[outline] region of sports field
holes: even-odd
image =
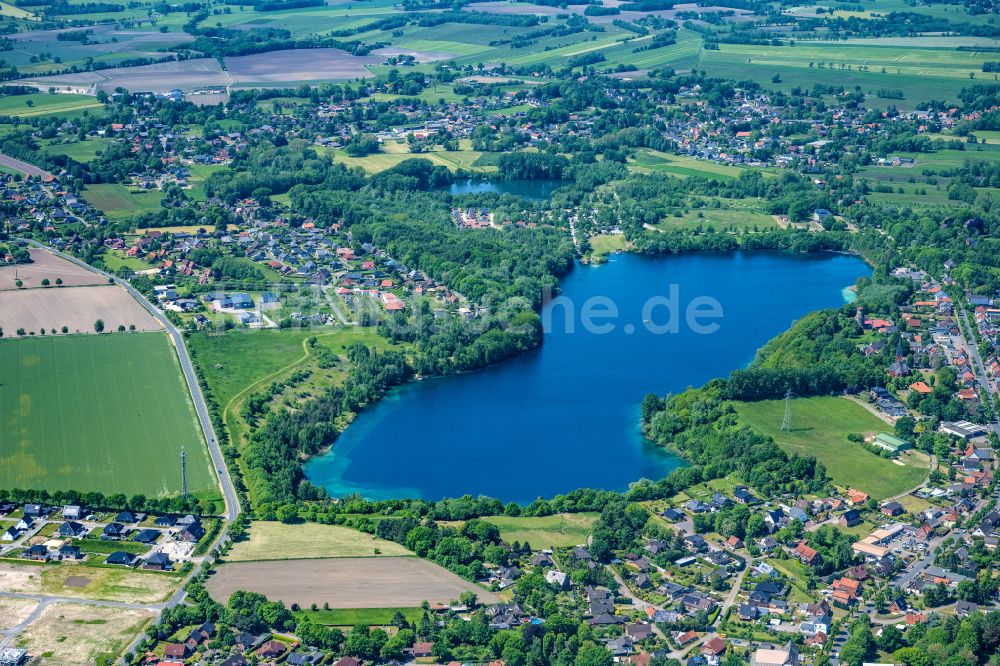
[[[194,411],[176,356],[164,332],[0,340],[0,487],[113,492],[161,497],[179,493],[181,488],[180,450],[186,448],[188,486],[191,491],[215,490],[216,484]]]
[[[814,456],[826,466],[828,474],[837,485],[859,489],[878,499],[892,496],[918,485],[928,474],[928,459],[922,454],[908,453],[900,458],[903,466],[870,453],[860,445],[846,440],[849,433],[867,434],[892,431],[892,427],[869,412],[863,407],[845,398],[837,397],[796,398],[791,404],[792,429],[789,433],[781,430],[785,407],[784,400],[772,400],[749,403],[743,402],[735,403],[738,414],[756,430],[773,438],[786,452]]]

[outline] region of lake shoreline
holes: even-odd
[[[338,465],[346,465],[351,463],[350,453],[359,449],[359,441],[363,440],[370,444],[371,417],[366,416],[366,421],[363,425],[364,432],[359,431],[356,419],[360,416],[376,409],[381,409],[383,413],[393,413],[400,408],[395,404],[389,407],[381,406],[387,402],[398,402],[415,399],[410,393],[417,386],[427,386],[430,382],[424,380],[443,379],[455,380],[482,375],[485,370],[495,372],[511,365],[524,364],[526,359],[531,359],[534,350],[535,363],[548,342],[544,338],[551,337],[547,333],[538,346],[532,350],[526,350],[497,363],[485,367],[462,371],[446,375],[418,376],[401,385],[384,392],[378,400],[371,403],[353,417],[348,425],[338,432],[336,440],[322,452],[311,457],[304,462],[304,470],[308,479],[312,482],[327,488],[332,497],[358,492],[367,497],[377,499],[400,496],[386,488],[381,491],[373,489],[379,484],[373,482],[367,486],[347,483],[332,483],[325,473],[316,474],[317,465],[325,467],[329,461],[337,458],[337,449],[347,446]],[[817,257],[822,254],[847,256],[862,259],[857,253],[833,251],[803,253],[783,250],[693,251],[674,254],[675,258],[689,261],[698,254],[716,262],[730,254],[737,263],[748,262],[770,255],[778,262],[810,256]],[[668,453],[678,461],[671,469],[691,463],[686,459],[646,439],[641,432],[641,421],[636,414],[625,427],[629,431],[634,429],[646,446]],[[725,370],[721,369],[716,376],[724,376],[734,368],[745,367],[747,357],[752,359],[757,349],[774,336],[769,336],[754,348],[754,352],[741,357]],[[572,267],[560,280],[561,287],[580,272],[575,270],[578,265],[588,265],[581,262],[573,262]],[[657,259],[647,266],[659,264],[660,255],[627,252],[622,254],[633,255],[636,259]],[[634,435],[619,431],[609,441],[625,440],[634,442],[629,446],[635,447]],[[583,485],[554,492],[541,493],[537,496],[549,497],[567,492],[574,488],[595,487],[591,485]],[[420,493],[411,486],[406,490],[405,496],[428,497],[425,493]],[[646,392],[636,389],[630,392],[633,398],[639,399]],[[791,323],[775,330],[775,335],[779,335],[788,329]],[[511,501],[525,504],[533,500],[526,497]],[[799,316],[824,308],[816,307],[799,313]],[[462,496],[464,491],[443,495],[449,497]],[[835,290],[839,296],[843,289],[840,281]],[[638,480],[641,476],[634,476],[629,482]],[[344,443],[345,437],[351,437],[351,442]],[[854,271],[859,277],[863,275],[863,271]],[[868,266],[868,262],[862,261],[863,265]],[[431,392],[441,392],[435,388]],[[713,377],[709,377],[704,381],[709,381]]]

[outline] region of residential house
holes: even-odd
[[[118,565],[130,567],[134,567],[139,558],[133,554],[121,551],[117,551],[112,553],[106,558],[105,563],[111,565]]]
[[[850,509],[843,514],[838,521],[841,526],[846,527],[853,527],[861,523],[862,519],[860,511],[856,509]]]
[[[801,541],[795,548],[793,552],[794,554],[802,563],[807,565],[811,564],[817,555],[817,551],[808,546],[805,541]]]

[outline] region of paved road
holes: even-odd
[[[979,383],[986,393],[993,414],[996,414],[996,409],[993,392],[987,378],[984,365],[980,355],[977,342],[973,333],[973,329],[970,324],[965,308],[956,300],[955,305],[959,315],[957,319],[961,333],[971,357],[973,361],[973,371]]]
[[[6,155],[0,153],[0,166],[6,167],[17,171],[27,176],[42,177],[51,176],[52,174],[38,167]]]

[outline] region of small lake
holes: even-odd
[[[509,194],[519,196],[532,201],[541,201],[546,199],[558,188],[568,184],[568,181],[552,180],[523,180],[495,181],[463,180],[452,183],[446,190],[453,195],[486,193]]]
[[[526,502],[582,487],[623,490],[640,477],[659,479],[685,462],[647,441],[640,432],[640,404],[646,393],[678,392],[747,365],[759,347],[810,311],[844,304],[844,288],[871,271],[859,258],[838,254],[804,255],[761,253],[699,254],[652,258],[629,254],[612,255],[604,266],[577,266],[562,282],[564,300],[547,306],[542,314],[551,320],[541,349],[479,372],[409,383],[357,417],[327,454],[315,457],[304,467],[307,477],[337,497],[356,491],[370,500],[400,497],[436,499],[471,494],[497,497],[504,501]],[[603,333],[583,330],[582,309],[592,297],[609,297],[619,309],[617,319],[590,317],[596,325],[612,324],[613,330]],[[719,325],[716,333],[696,333],[683,314],[696,297],[715,298],[723,317],[694,319],[693,326]],[[668,323],[668,305],[643,313],[651,298],[668,297],[676,284],[675,311],[681,314],[677,333],[649,330]],[[575,311],[572,330],[566,324],[567,300]],[[604,312],[598,301],[590,301],[593,312]]]

